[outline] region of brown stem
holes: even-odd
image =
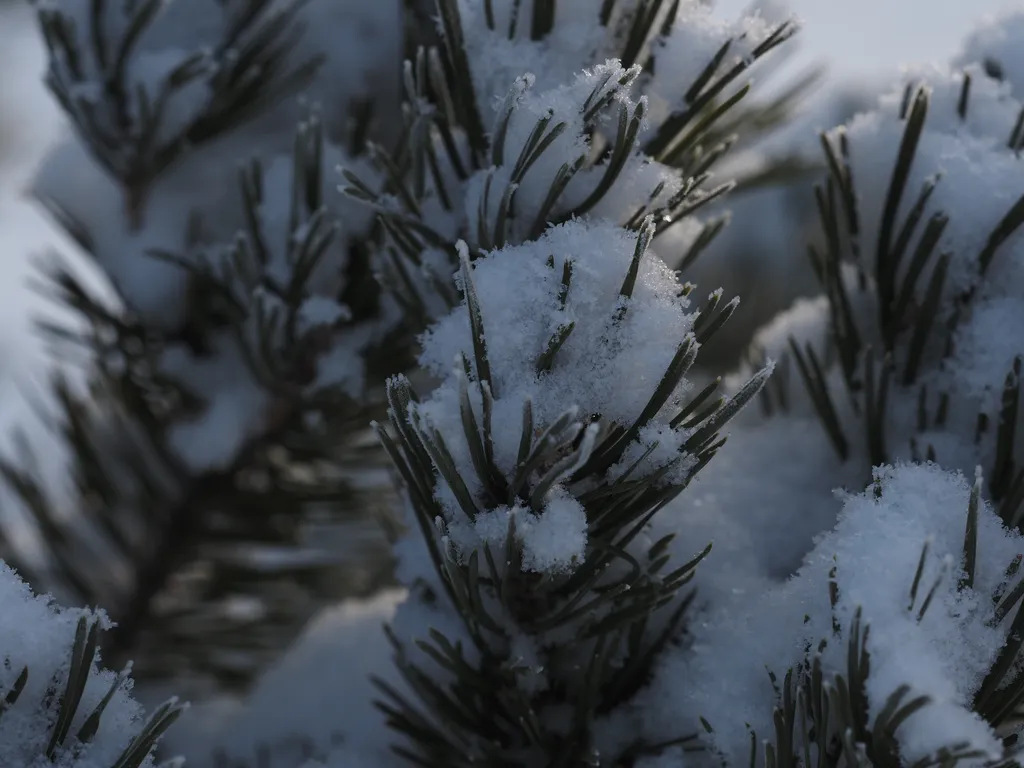
[[[136,573],[134,587],[128,600],[115,615],[116,624],[110,632],[106,633],[105,654],[111,664],[122,665],[135,646],[137,638],[150,614],[151,603],[164,587],[171,576],[188,555],[194,543],[202,534],[202,515],[209,510],[211,498],[220,495],[230,484],[230,478],[223,475],[211,475],[198,479],[189,490],[163,517],[155,536],[155,546],[147,550]]]
[[[231,467],[226,470],[196,477],[185,492],[166,513],[157,527],[155,546],[142,554],[136,573],[134,589],[122,609],[113,614],[117,625],[107,634],[104,652],[109,664],[123,664],[133,650],[151,612],[151,604],[179,567],[196,549],[196,543],[204,537],[203,521],[217,505],[237,492],[236,479],[242,469],[251,465],[264,446],[271,444],[290,426],[290,419],[286,419],[270,432],[249,443],[236,458]]]

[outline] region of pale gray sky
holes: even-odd
[[[802,45],[807,56],[831,60],[836,73],[870,75],[883,74],[904,63],[948,59],[958,48],[961,40],[980,18],[1007,8],[1024,8],[1023,0],[790,0],[789,5],[806,21]],[[720,0],[714,4],[725,10],[737,11],[749,5],[749,0]]]

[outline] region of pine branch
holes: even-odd
[[[951,743],[911,762],[901,753],[898,729],[913,718],[926,717],[934,697],[914,691],[909,684],[897,685],[882,703],[869,706],[868,686],[872,671],[872,654],[869,649],[869,626],[863,619],[862,607],[857,605],[847,628],[833,618],[833,638],[823,638],[814,646],[808,643],[805,661],[787,671],[780,686],[775,675],[769,672],[778,700],[773,713],[774,737],[761,743],[752,731],[750,765],[787,766],[794,768],[840,764],[922,768],[933,765],[983,764],[992,766],[1013,764],[1019,753],[1013,737],[1003,740],[1003,755],[997,758],[969,743]],[[1006,627],[1007,644],[994,660],[970,708],[997,729],[1004,725],[1024,696],[1024,681],[1016,679],[1010,668],[1019,651],[1018,633],[1024,613],[1020,611]],[[971,592],[979,559],[977,529],[982,512],[980,467],[970,491],[965,518],[963,575],[956,583],[956,593]],[[929,586],[921,579],[929,559],[929,544],[926,540],[910,587],[907,611],[919,625],[927,612],[945,610],[933,601],[949,574],[945,563]],[[1006,571],[1006,579],[992,599],[993,614],[987,625],[994,627],[1003,623],[1024,590],[1008,587],[1018,573],[1019,563],[1016,559]],[[833,641],[845,642],[845,670],[829,673],[825,660],[826,651]],[[833,611],[843,599],[842,587],[830,582]],[[876,478],[874,495],[883,501],[889,491],[884,480]]]
[[[140,727],[135,705],[128,696],[130,665],[117,675],[97,669],[100,632],[109,626],[104,616],[90,611],[62,609],[51,605],[48,598],[36,598],[7,566],[0,562],[4,611],[32,625],[8,629],[14,642],[4,644],[3,667],[5,673],[20,672],[8,677],[10,686],[0,704],[0,730],[3,754],[21,765],[55,763],[72,768],[97,766],[97,754],[114,754],[109,768],[140,768],[153,765],[152,754],[160,738],[186,708],[174,698],[160,705]],[[45,658],[55,636],[67,634],[75,615],[73,638],[67,660]],[[179,758],[162,763],[160,768],[179,768],[183,763]],[[92,685],[99,682],[107,691],[98,699]],[[34,639],[34,647],[25,647],[25,636]],[[35,681],[45,681],[50,672],[49,682],[42,685]]]
[[[143,564],[136,572],[131,596],[117,608],[114,616],[116,624],[109,633],[105,651],[114,660],[124,661],[137,647],[138,635],[150,616],[153,602],[185,559],[194,555],[195,545],[203,539],[204,518],[215,512],[219,500],[237,493],[237,475],[245,467],[249,465],[261,446],[253,442],[238,458],[228,471],[196,478],[178,501],[158,517],[161,522],[155,533],[156,547],[139,560]]]
[[[189,274],[193,290],[185,325],[178,329],[153,328],[129,307],[123,310],[100,303],[59,261],[46,268],[38,287],[44,295],[80,315],[75,329],[49,322],[43,330],[66,360],[68,346],[87,353],[87,374],[95,391],[91,407],[59,381],[54,388],[63,420],[58,428],[72,448],[72,503],[81,506],[88,536],[64,523],[63,504],[23,462],[3,463],[4,475],[44,537],[44,570],[30,569],[34,582],[70,590],[77,600],[106,605],[119,620],[109,647],[119,655],[137,655],[142,644],[141,674],[173,673],[186,636],[196,646],[186,654],[203,654],[202,639],[188,629],[190,616],[205,611],[206,642],[240,646],[252,661],[242,670],[235,661],[209,662],[193,657],[187,666],[232,686],[246,683],[267,655],[295,636],[317,604],[353,587],[353,572],[377,557],[370,576],[384,580],[388,561],[379,550],[364,553],[347,569],[303,540],[325,502],[333,505],[332,525],[377,513],[340,473],[348,463],[364,463],[351,441],[380,404],[371,388],[363,398],[350,391],[346,378],[358,365],[370,380],[409,362],[411,336],[402,323],[375,337],[367,332],[378,316],[382,298],[371,273],[372,241],[351,243],[341,237],[340,221],[325,193],[330,157],[319,121],[313,117],[297,130],[289,173],[268,178],[262,163],[253,161],[239,175],[246,226],[227,247],[204,243],[201,225],[194,220],[187,253],[158,252],[152,255]],[[241,353],[241,366],[269,396],[268,412],[253,414],[264,425],[232,452],[226,467],[199,466],[172,438],[179,425],[202,420],[219,392],[197,389],[161,367],[167,348],[184,349],[197,364],[223,353],[226,337]],[[265,621],[246,634],[220,608],[227,594],[270,600]],[[195,568],[197,560],[213,566],[187,608],[175,607],[166,617],[154,608],[176,590],[183,569]],[[326,360],[336,340],[344,343],[347,333],[366,340],[357,360]],[[96,247],[88,228],[54,203],[53,211],[85,247]],[[278,565],[265,566],[249,551],[274,546],[292,554]],[[284,212],[266,209],[265,200],[286,184],[292,208]],[[129,587],[111,581],[117,568],[97,569],[94,562],[112,559],[135,580]],[[301,583],[309,601],[281,599],[283,586]],[[286,215],[286,232],[267,225],[268,217]],[[325,281],[325,265],[344,267]]]
[[[977,285],[952,295],[948,277],[952,260],[959,255],[939,249],[954,213],[929,209],[936,188],[945,182],[937,176],[927,178],[918,191],[907,187],[929,119],[929,90],[909,84],[904,93],[901,115],[904,127],[880,213],[875,246],[864,250],[861,206],[866,203],[851,169],[854,150],[843,127],[821,136],[828,174],[816,191],[824,248],[811,248],[812,264],[830,308],[830,346],[838,360],[843,393],[834,392],[831,369],[817,363],[811,350],[792,349],[805,387],[840,458],[849,458],[849,433],[863,433],[871,466],[891,461],[893,449],[902,456],[905,445],[892,446],[887,401],[909,391],[921,403],[917,429],[922,433],[946,425],[949,393],[941,392],[934,418],[923,410],[931,394],[921,382],[923,373],[943,363],[954,353],[953,339],[962,320],[970,315]],[[1009,371],[1006,384],[997,462],[990,480],[993,499],[1009,498],[1008,505],[1015,510],[1019,507],[1019,485],[1009,486],[1018,472],[1010,457],[1015,443],[1015,374]],[[1003,243],[1024,223],[1019,200],[994,227],[976,261],[981,280]],[[958,108],[962,120],[970,106],[970,75],[964,75]],[[846,400],[857,424],[843,423],[834,404]],[[876,309],[873,317],[853,309],[869,295]],[[924,461],[936,459],[931,450],[923,457],[913,436],[910,451]],[[991,415],[978,413],[979,441]],[[867,339],[880,340],[873,349]]]
[[[510,158],[503,139],[533,86],[528,77],[514,83],[492,131],[493,143],[489,146],[481,139],[477,103],[484,96],[474,91],[456,4],[446,0],[437,6],[445,25],[440,49],[420,49],[406,68],[406,138],[400,158],[377,152],[376,158],[387,183],[382,190],[374,191],[353,172],[344,173],[347,194],[376,208],[386,233],[388,258],[384,266],[384,283],[421,323],[458,300],[447,287],[443,268],[424,269],[420,255],[428,249],[454,254],[454,239],[437,231],[424,217],[416,200],[436,198],[447,211],[463,193],[458,187],[475,173],[489,173],[475,231],[466,234],[473,260],[483,251],[538,238],[546,226],[583,216],[600,206],[615,186],[626,165],[640,153],[678,169],[685,186],[671,196],[661,187],[653,188],[647,203],[623,216],[620,222],[635,229],[646,215],[654,215],[660,235],[674,222],[691,215],[733,189],[733,182],[707,189],[708,169],[728,151],[734,141],[716,130],[730,118],[739,120],[749,88],[736,86],[752,66],[782,46],[797,32],[795,23],[780,24],[746,55],[722,71],[734,40],[724,46],[697,77],[683,100],[685,108],[668,116],[649,139],[641,141],[639,133],[647,112],[643,100],[631,108],[622,101],[634,94],[643,68],[656,66],[658,37],[668,34],[676,5],[646,0],[633,9],[608,8],[601,18],[616,46],[621,46],[622,65],[593,79],[594,89],[581,104],[577,127],[549,116],[536,119],[528,141]],[[557,169],[541,204],[524,211],[518,188],[549,163]],[[580,130],[592,149],[564,162],[554,159],[552,148],[564,131]],[[582,199],[566,199],[572,181],[593,170],[602,171]],[[807,89],[799,87],[782,100],[789,104]],[[412,275],[425,272],[427,286],[421,286]],[[599,126],[608,122],[618,127],[607,135]],[[516,20],[509,33],[510,39],[521,33]],[[752,119],[745,124],[755,135],[760,128]],[[485,208],[499,201],[495,218]],[[500,179],[492,174],[500,167],[508,170]],[[460,149],[465,140],[470,151]]]
[[[260,114],[268,105],[295,91],[310,80],[322,62],[316,57],[291,67],[287,59],[301,39],[302,29],[295,19],[305,0],[275,4],[268,0],[247,0],[238,13],[223,4],[226,34],[212,49],[201,46],[182,52],[178,62],[144,61],[146,33],[153,24],[159,24],[161,0],[147,0],[116,9],[106,0],[91,2],[87,18],[79,18],[75,10],[40,4],[37,16],[50,59],[45,82],[95,158],[125,189],[127,215],[137,229],[142,226],[148,187],[188,150],[236,129]],[[165,68],[150,88],[134,79],[136,66]]]
[[[466,327],[460,349],[424,353],[442,384],[422,402],[406,378],[388,381],[390,429],[374,427],[400,478],[430,558],[432,587],[416,586],[412,596],[451,609],[462,631],[412,640],[391,634],[396,661],[412,696],[379,681],[382,713],[404,739],[395,754],[417,765],[569,765],[596,760],[593,719],[623,704],[647,682],[659,653],[679,629],[689,602],[687,586],[709,547],[685,563],[670,564],[666,540],[645,548],[639,537],[659,510],[680,494],[725,443],[720,430],[765,386],[770,365],[729,398],[714,398],[714,387],[689,401],[678,394],[700,346],[710,342],[736,308],[717,291],[666,353],[662,370],[645,374],[653,380],[648,399],[627,414],[608,414],[609,402],[551,404],[519,393],[509,365],[522,365],[540,384],[562,375],[600,327],[613,339],[644,312],[652,259],[649,249],[670,222],[690,216],[731,189],[730,183],[708,188],[709,170],[731,144],[710,135],[747,95],[738,82],[750,65],[793,35],[791,24],[769,31],[749,55],[731,64],[728,45],[698,74],[680,108],[644,138],[641,129],[648,116],[641,73],[657,67],[660,38],[670,34],[679,6],[654,0],[625,8],[606,3],[598,20],[622,55],[622,65],[595,66],[547,110],[531,76],[513,82],[488,137],[480,126],[479,110],[490,95],[476,92],[466,24],[455,2],[438,3],[443,26],[441,51],[423,50],[406,66],[406,142],[400,154],[375,156],[385,183],[378,191],[356,173],[345,173],[348,195],[375,208],[385,235],[385,283],[406,309],[425,324],[438,317],[446,331],[424,336],[426,348],[443,347],[456,319]],[[494,357],[492,343],[514,329],[493,325],[492,304],[501,318],[535,286],[498,291],[492,275],[488,293],[476,283],[480,272],[518,263],[527,275],[541,250],[548,261],[536,276],[538,314],[549,300],[573,320],[553,319],[544,339],[518,329],[535,346],[519,364]],[[537,42],[552,29],[550,3],[486,8],[478,32]],[[585,543],[553,565],[538,563],[528,532],[562,508],[566,515],[581,515]],[[618,290],[600,317],[577,286],[577,263],[587,264],[590,278],[613,239],[627,235],[632,256],[622,252],[622,272],[608,277]],[[674,165],[652,189],[632,192],[628,205],[610,208],[624,181],[652,156]],[[523,413],[516,461],[508,466],[509,434],[495,432],[495,417],[512,409]],[[509,643],[522,633],[543,650],[539,661],[521,667],[509,654]],[[561,702],[572,702],[567,727],[555,732],[540,713]],[[616,365],[616,341],[584,353],[583,359]],[[551,636],[577,636],[582,646],[571,665]],[[464,544],[467,531],[494,519],[493,532],[477,547]],[[436,209],[469,214],[456,233]],[[601,756],[615,765],[655,745],[639,743],[620,756]],[[457,270],[461,297],[448,289],[445,270]],[[693,258],[722,229],[719,223],[692,250]],[[686,286],[663,290],[686,304]],[[451,374],[441,368],[454,354],[459,362]],[[438,413],[450,402],[459,404],[448,419]],[[653,429],[672,446],[659,452]],[[570,231],[578,240],[546,243]],[[601,219],[617,221],[626,228],[595,223]],[[591,214],[598,236],[587,234]]]

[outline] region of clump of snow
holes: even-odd
[[[304,333],[316,328],[333,326],[343,321],[351,319],[351,312],[343,305],[332,299],[321,296],[312,296],[300,305],[297,314],[297,328],[300,333]]]
[[[494,26],[490,28],[484,6],[469,0],[460,0],[459,6],[479,104],[485,109],[513,80],[524,73],[524,61],[543,89],[569,82],[574,74],[605,58],[618,57],[625,46],[627,35],[639,7],[649,13],[649,9],[636,3],[615,4],[607,27],[600,25],[600,6],[586,0],[563,0],[556,4],[555,22],[550,34],[539,40],[530,39],[532,15],[515,0],[492,2]],[[648,42],[647,48],[656,56],[658,63],[650,84],[663,118],[666,110],[682,107],[682,95],[710,63],[726,41],[732,41],[729,53],[719,65],[718,75],[748,58],[774,25],[782,21],[783,12],[775,9],[746,14],[737,20],[725,20],[715,16],[711,5],[701,0],[686,0],[675,5],[675,17],[668,18],[668,7],[658,9],[651,29],[669,31],[663,39]]]
[[[215,341],[215,354],[207,357],[194,357],[184,345],[173,345],[163,352],[160,362],[162,372],[205,400],[204,410],[194,418],[172,425],[168,435],[169,445],[189,467],[198,472],[228,468],[243,445],[266,429],[270,417],[271,395],[255,381],[235,340],[230,334],[220,334]]]
[[[680,458],[684,448],[686,433],[664,424],[649,424],[640,429],[636,442],[628,446],[621,459],[609,469],[608,475],[610,480],[622,478],[628,474],[642,477],[651,475],[671,465],[669,471],[664,473],[659,481],[660,484],[680,484],[694,467],[697,460],[691,457]]]
[[[1022,536],[1006,529],[987,503],[979,512],[977,536],[978,563],[971,588],[957,588],[964,568],[963,551],[971,484],[959,473],[944,472],[936,466],[906,465],[878,470],[875,483],[882,491],[878,499],[873,489],[847,500],[839,526],[816,547],[818,564],[824,570],[827,558],[836,564],[840,599],[837,610],[841,624],[848,626],[854,606],[863,606],[865,621],[871,625],[872,670],[867,687],[872,713],[878,713],[891,691],[901,684],[909,684],[914,692],[930,695],[934,703],[897,732],[907,760],[919,759],[947,744],[965,741],[996,756],[1001,749],[990,727],[969,711],[970,701],[1006,639],[1006,627],[990,626],[994,607],[991,597],[1004,580],[1006,568],[1021,552]],[[913,611],[908,610],[908,577],[916,567],[925,540],[931,545],[923,578],[925,585],[941,578],[939,590],[921,622],[916,621],[925,595],[919,594]],[[954,563],[948,574],[940,575],[941,564],[948,559]]]
[[[954,60],[953,65],[982,64],[988,74],[996,79],[1006,81],[1017,98],[1024,96],[1024,8],[1018,7],[1007,7],[998,13],[984,15],[964,40],[961,50]]]
[[[563,85],[582,69],[593,63],[595,54],[599,55],[608,32],[600,26],[598,8],[586,0],[568,0],[557,4],[555,22],[551,36],[538,42],[530,39],[531,14],[527,9],[519,10],[513,36],[508,34],[515,8],[520,5],[514,0],[501,0],[493,3],[495,28],[488,28],[484,5],[473,0],[459,0],[459,10],[465,32],[467,54],[472,64],[472,74],[482,112],[493,104],[497,95],[503,94],[514,80],[528,71],[537,76],[539,88],[546,89]]]
[[[1019,156],[1007,143],[1022,111],[1021,103],[1010,95],[1008,86],[986,77],[975,64],[961,72],[942,67],[921,67],[905,72],[902,86],[881,97],[875,110],[859,114],[832,134],[834,147],[845,142],[857,209],[858,233],[844,239],[857,246],[860,264],[846,263],[843,279],[861,346],[879,351],[883,344],[877,299],[876,261],[883,215],[900,145],[908,124],[904,114],[920,86],[929,94],[927,114],[895,220],[894,239],[925,188],[933,188],[920,216],[922,223],[941,214],[947,221],[933,253],[908,293],[891,356],[895,372],[885,418],[885,452],[889,460],[920,457],[931,449],[944,466],[965,469],[993,458],[989,443],[973,439],[979,412],[996,418],[1000,390],[1020,347],[1005,330],[1019,322],[1015,308],[1024,287],[1024,233],[1017,227],[992,251],[993,234],[1024,195]],[[845,409],[847,385],[838,374],[824,299],[798,304],[758,334],[755,344],[771,355],[788,346],[790,336],[810,345],[826,367],[834,406]],[[931,331],[917,364],[914,388],[904,388],[913,330],[923,316],[927,289],[942,254],[950,261]],[[902,291],[925,226],[918,225],[895,276],[897,293]],[[854,413],[840,419],[846,436],[864,433],[864,419]],[[792,376],[791,399],[809,407],[799,376]],[[947,398],[939,418],[938,398]]]
[[[994,414],[999,408],[1005,376],[1011,372],[1015,358],[1024,354],[1024,339],[1010,329],[1024,328],[1024,305],[1019,296],[1005,296],[977,302],[971,309],[969,316],[958,324],[953,339],[954,353],[946,363],[945,370],[937,378],[949,388],[977,403],[981,411]]]
[[[473,537],[468,539],[466,548],[471,550],[479,541],[491,546],[498,552],[504,545],[512,523],[516,536],[523,549],[523,570],[543,573],[567,572],[583,561],[587,539],[587,521],[585,511],[578,501],[567,495],[562,494],[547,500],[544,509],[538,514],[520,505],[512,508],[502,507],[479,514],[473,522]],[[457,522],[448,527],[449,535],[456,536],[460,527]]]
[[[468,274],[480,309],[493,401],[489,408],[495,465],[510,478],[515,474],[521,438],[524,402],[531,403],[534,437],[566,416],[558,441],[575,440],[579,451],[574,467],[566,466],[544,498],[491,509],[485,504],[470,520],[447,482],[439,477],[434,493],[447,514],[441,528],[456,558],[464,562],[483,545],[502,550],[512,522],[522,548],[522,569],[544,573],[571,572],[586,556],[588,521],[584,508],[559,485],[585,464],[598,438],[598,420],[628,428],[641,416],[680,349],[699,346],[692,336],[694,319],[677,278],[653,252],[637,253],[645,236],[599,221],[575,221],[552,227],[536,241],[491,252],[464,268],[462,284]],[[443,381],[427,398],[410,406],[416,422],[440,433],[471,494],[483,498],[463,425],[463,397],[468,397],[478,423],[484,411],[480,385],[468,383],[461,360],[477,368],[468,301],[430,327],[424,336],[420,365]],[[662,483],[683,482],[695,463],[683,450],[689,430],[669,424],[691,387],[685,378],[641,430],[608,475],[612,480],[631,470],[635,479],[663,470]],[[538,362],[556,337],[564,339],[546,370],[538,369]],[[630,297],[620,293],[636,269]]]
[[[109,621],[102,612],[57,607],[48,596],[36,596],[11,568],[0,560],[0,609],[3,619],[0,629],[0,691],[9,696],[26,667],[29,672],[17,700],[4,707],[0,721],[0,765],[12,766],[58,765],[62,768],[91,768],[114,765],[140,729],[143,714],[141,706],[131,697],[131,681],[126,672],[120,675],[98,667],[95,658],[88,661],[90,672],[80,704],[63,747],[59,747],[52,762],[44,757],[55,724],[56,704],[49,688],[55,683],[62,690],[69,674],[76,629],[81,618],[99,622],[101,628],[110,627]],[[92,740],[81,742],[74,736],[101,703],[108,692],[112,692]],[[151,756],[142,765],[148,767],[154,765]]]
[[[996,419],[1002,385],[1021,347],[1006,330],[1019,322],[1016,306],[1024,288],[1024,232],[1018,227],[993,240],[1004,219],[1024,197],[1019,154],[1007,144],[1023,108],[1006,85],[988,77],[973,63],[960,71],[936,66],[907,69],[900,87],[881,97],[875,110],[862,113],[832,133],[834,147],[845,142],[857,209],[858,233],[845,239],[858,248],[860,264],[849,263],[843,276],[861,346],[881,349],[876,264],[883,214],[899,150],[908,124],[906,115],[919,87],[927,92],[927,114],[895,220],[894,240],[924,189],[932,188],[921,214],[922,223],[941,214],[947,221],[932,255],[917,278],[899,319],[891,357],[895,371],[885,417],[884,449],[888,460],[919,458],[932,452],[944,466],[965,470],[980,462],[990,467],[994,454],[990,439],[975,438],[979,414]],[[824,323],[797,321],[798,305],[759,335],[758,343],[769,349],[787,345],[790,334],[809,341],[820,359],[830,366]],[[914,330],[920,320],[933,315],[932,329],[917,364],[913,388],[904,382]],[[950,261],[939,303],[935,310],[925,309],[926,293],[941,255]],[[895,275],[897,293],[902,291],[925,227],[921,224],[907,242],[906,253]],[[846,386],[833,366],[825,374],[837,384],[831,391],[833,404],[847,401]],[[842,422],[846,435],[864,432],[864,419],[856,414]],[[798,381],[797,398],[804,387]]]
[[[523,400],[531,398],[537,425],[548,425],[573,404],[584,414],[598,414],[612,422],[628,425],[642,412],[677,349],[692,332],[694,316],[673,272],[651,251],[641,259],[632,299],[619,296],[637,245],[637,235],[604,221],[571,222],[553,227],[535,241],[489,253],[475,262],[472,275],[483,318],[483,332],[491,364],[491,385],[496,397],[494,423],[511,426],[520,422]],[[468,308],[463,304],[435,324],[424,336],[420,364],[434,375],[446,377],[461,354],[474,363]],[[552,369],[538,376],[536,362],[557,329],[570,324],[575,326],[559,350]],[[564,307],[558,298],[565,264],[569,263],[572,275]],[[518,440],[518,430],[510,430],[507,441]],[[668,405],[676,405],[685,388]]]
[[[879,110],[891,116],[897,115],[902,108],[905,87],[928,87],[930,100],[929,117],[926,129],[929,133],[974,137],[991,140],[991,145],[1001,145],[1004,149],[1019,115],[1021,99],[1012,93],[1010,85],[984,76],[983,69],[977,62],[969,62],[960,67],[936,64],[907,66],[903,69],[900,87],[887,94],[883,94],[879,101]],[[965,79],[969,77],[970,83],[964,114],[959,114]]]
[[[948,316],[953,299],[980,282],[979,258],[994,228],[1024,193],[1019,157],[1006,144],[1022,109],[1021,103],[1009,95],[1009,88],[983,76],[975,66],[967,70],[972,76],[965,118],[958,114],[965,73],[931,66],[906,73],[905,82],[930,89],[928,115],[910,172],[897,221],[904,221],[925,182],[938,180],[924,212],[924,221],[936,211],[951,217],[935,251],[952,255],[945,291],[944,314]],[[905,123],[900,117],[907,91],[902,87],[882,97],[876,110],[858,115],[844,128],[850,145],[851,171],[858,199],[862,246],[870,257],[877,241],[884,204]],[[1012,292],[1022,283],[1017,275],[1022,234],[1018,231],[1002,247],[985,278],[985,290],[994,293]],[[921,304],[930,269],[920,279],[916,301]],[[911,243],[911,250],[919,239],[921,230]]]

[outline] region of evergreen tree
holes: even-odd
[[[403,104],[349,99],[349,123],[279,100],[301,86],[315,99],[373,92],[373,66],[360,68],[362,88],[317,79],[313,50],[333,33],[310,4],[214,3],[224,23],[193,29],[173,9],[128,2],[123,13],[94,0],[84,15],[40,9],[52,61],[49,83],[75,122],[82,147],[119,194],[117,208],[87,205],[54,175],[74,167],[69,149],[44,170],[38,187],[48,206],[105,268],[124,300],[111,311],[66,270],[50,271],[62,299],[89,319],[95,371],[92,403],[59,385],[85,528],[61,523],[47,490],[14,463],[5,468],[48,543],[48,568],[2,553],[35,581],[55,576],[74,599],[125,607],[112,651],[184,652],[222,677],[246,678],[222,654],[251,646],[253,624],[237,617],[239,594],[291,609],[285,586],[324,565],[295,549],[320,508],[344,513],[339,476],[367,419],[394,471],[402,518],[394,537],[395,576],[404,589],[364,612],[342,609],[316,649],[270,673],[250,699],[249,748],[240,765],[650,768],[700,764],[815,766],[1016,765],[1022,708],[1024,460],[1019,439],[1024,279],[1022,252],[1024,115],[1010,35],[1021,16],[976,31],[953,67],[914,69],[872,109],[821,135],[820,233],[808,251],[821,296],[799,301],[758,334],[741,370],[723,380],[700,372],[699,353],[717,342],[738,301],[686,281],[726,222],[710,212],[737,183],[715,177],[744,129],[748,141],[788,103],[751,104],[749,76],[794,35],[796,23],[768,4],[732,23],[699,0],[436,0],[437,32],[416,27],[423,4],[407,3],[402,78]],[[35,710],[16,753],[84,756],[90,729],[68,741],[78,704]],[[214,572],[171,622],[154,610],[183,572],[176,548]],[[262,660],[295,632],[316,605],[260,620]],[[99,636],[83,618],[66,681],[68,692],[86,685]],[[293,546],[280,569],[236,557],[239,541]],[[217,160],[244,146],[250,154],[232,210]],[[127,603],[95,561],[112,549],[133,566]],[[312,728],[315,719],[332,734],[297,746],[270,743],[285,720]],[[139,761],[174,710],[171,703],[137,739]],[[377,719],[357,682],[371,673]],[[138,642],[141,626],[156,631],[162,651]],[[331,196],[331,167],[340,166],[343,195]],[[393,658],[380,660],[382,614]],[[198,47],[181,53],[184,26]],[[323,25],[300,38],[299,22]]]

